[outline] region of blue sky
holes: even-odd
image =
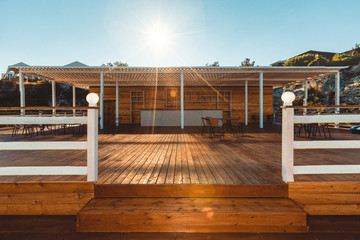
[[[131,66],[201,66],[218,60],[221,66],[237,66],[247,57],[256,61],[256,65],[268,65],[273,62],[293,56],[310,49],[324,51],[342,52],[351,48],[360,41],[358,9],[360,9],[360,1],[356,0],[333,1],[329,0],[294,1],[286,0],[202,0],[169,0],[165,1],[149,0],[108,0],[53,0],[0,0],[1,17],[0,26],[0,72],[5,72],[7,66],[22,61],[30,65],[63,65],[77,60],[92,66],[100,65],[107,62],[121,61],[126,62]],[[154,44],[150,37],[155,30],[166,37],[166,42]]]

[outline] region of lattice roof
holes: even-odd
[[[184,83],[185,86],[243,86],[246,79],[250,86],[259,86],[260,73],[263,73],[264,86],[280,86],[290,82],[303,81],[307,79],[313,79],[335,73],[347,67],[158,67],[108,67],[74,66],[70,65],[64,66],[24,66],[14,65],[8,67],[8,71],[14,71],[17,75],[20,71],[26,75],[38,77],[82,88],[86,88],[100,85],[100,74],[103,74],[105,86],[115,86],[117,80],[120,86],[179,86],[181,73],[183,73]]]

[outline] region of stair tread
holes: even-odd
[[[131,213],[202,213],[205,211],[212,211],[218,214],[224,213],[249,214],[306,214],[295,204],[290,200],[282,198],[94,198],[82,209],[81,214],[108,214]]]
[[[285,198],[93,198],[78,214],[78,222],[77,220],[78,231],[85,232],[210,232],[308,232],[306,213],[290,200]]]

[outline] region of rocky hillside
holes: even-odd
[[[341,104],[345,104],[349,105],[360,104],[360,64],[347,68],[341,71],[340,76],[341,79],[340,84],[341,90],[340,94],[341,98]],[[334,98],[335,94],[335,76],[324,77],[311,82],[309,88],[308,105],[335,105],[335,100]],[[294,101],[294,105],[302,105],[304,97],[304,83],[294,83],[296,84],[287,85],[286,89],[294,92],[296,96],[296,100]],[[273,92],[273,100],[274,110],[277,112],[282,104],[281,97],[283,90],[282,88],[276,88]]]

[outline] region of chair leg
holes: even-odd
[[[329,126],[325,127],[327,128],[329,134],[329,138],[332,139],[332,137],[330,131]]]

